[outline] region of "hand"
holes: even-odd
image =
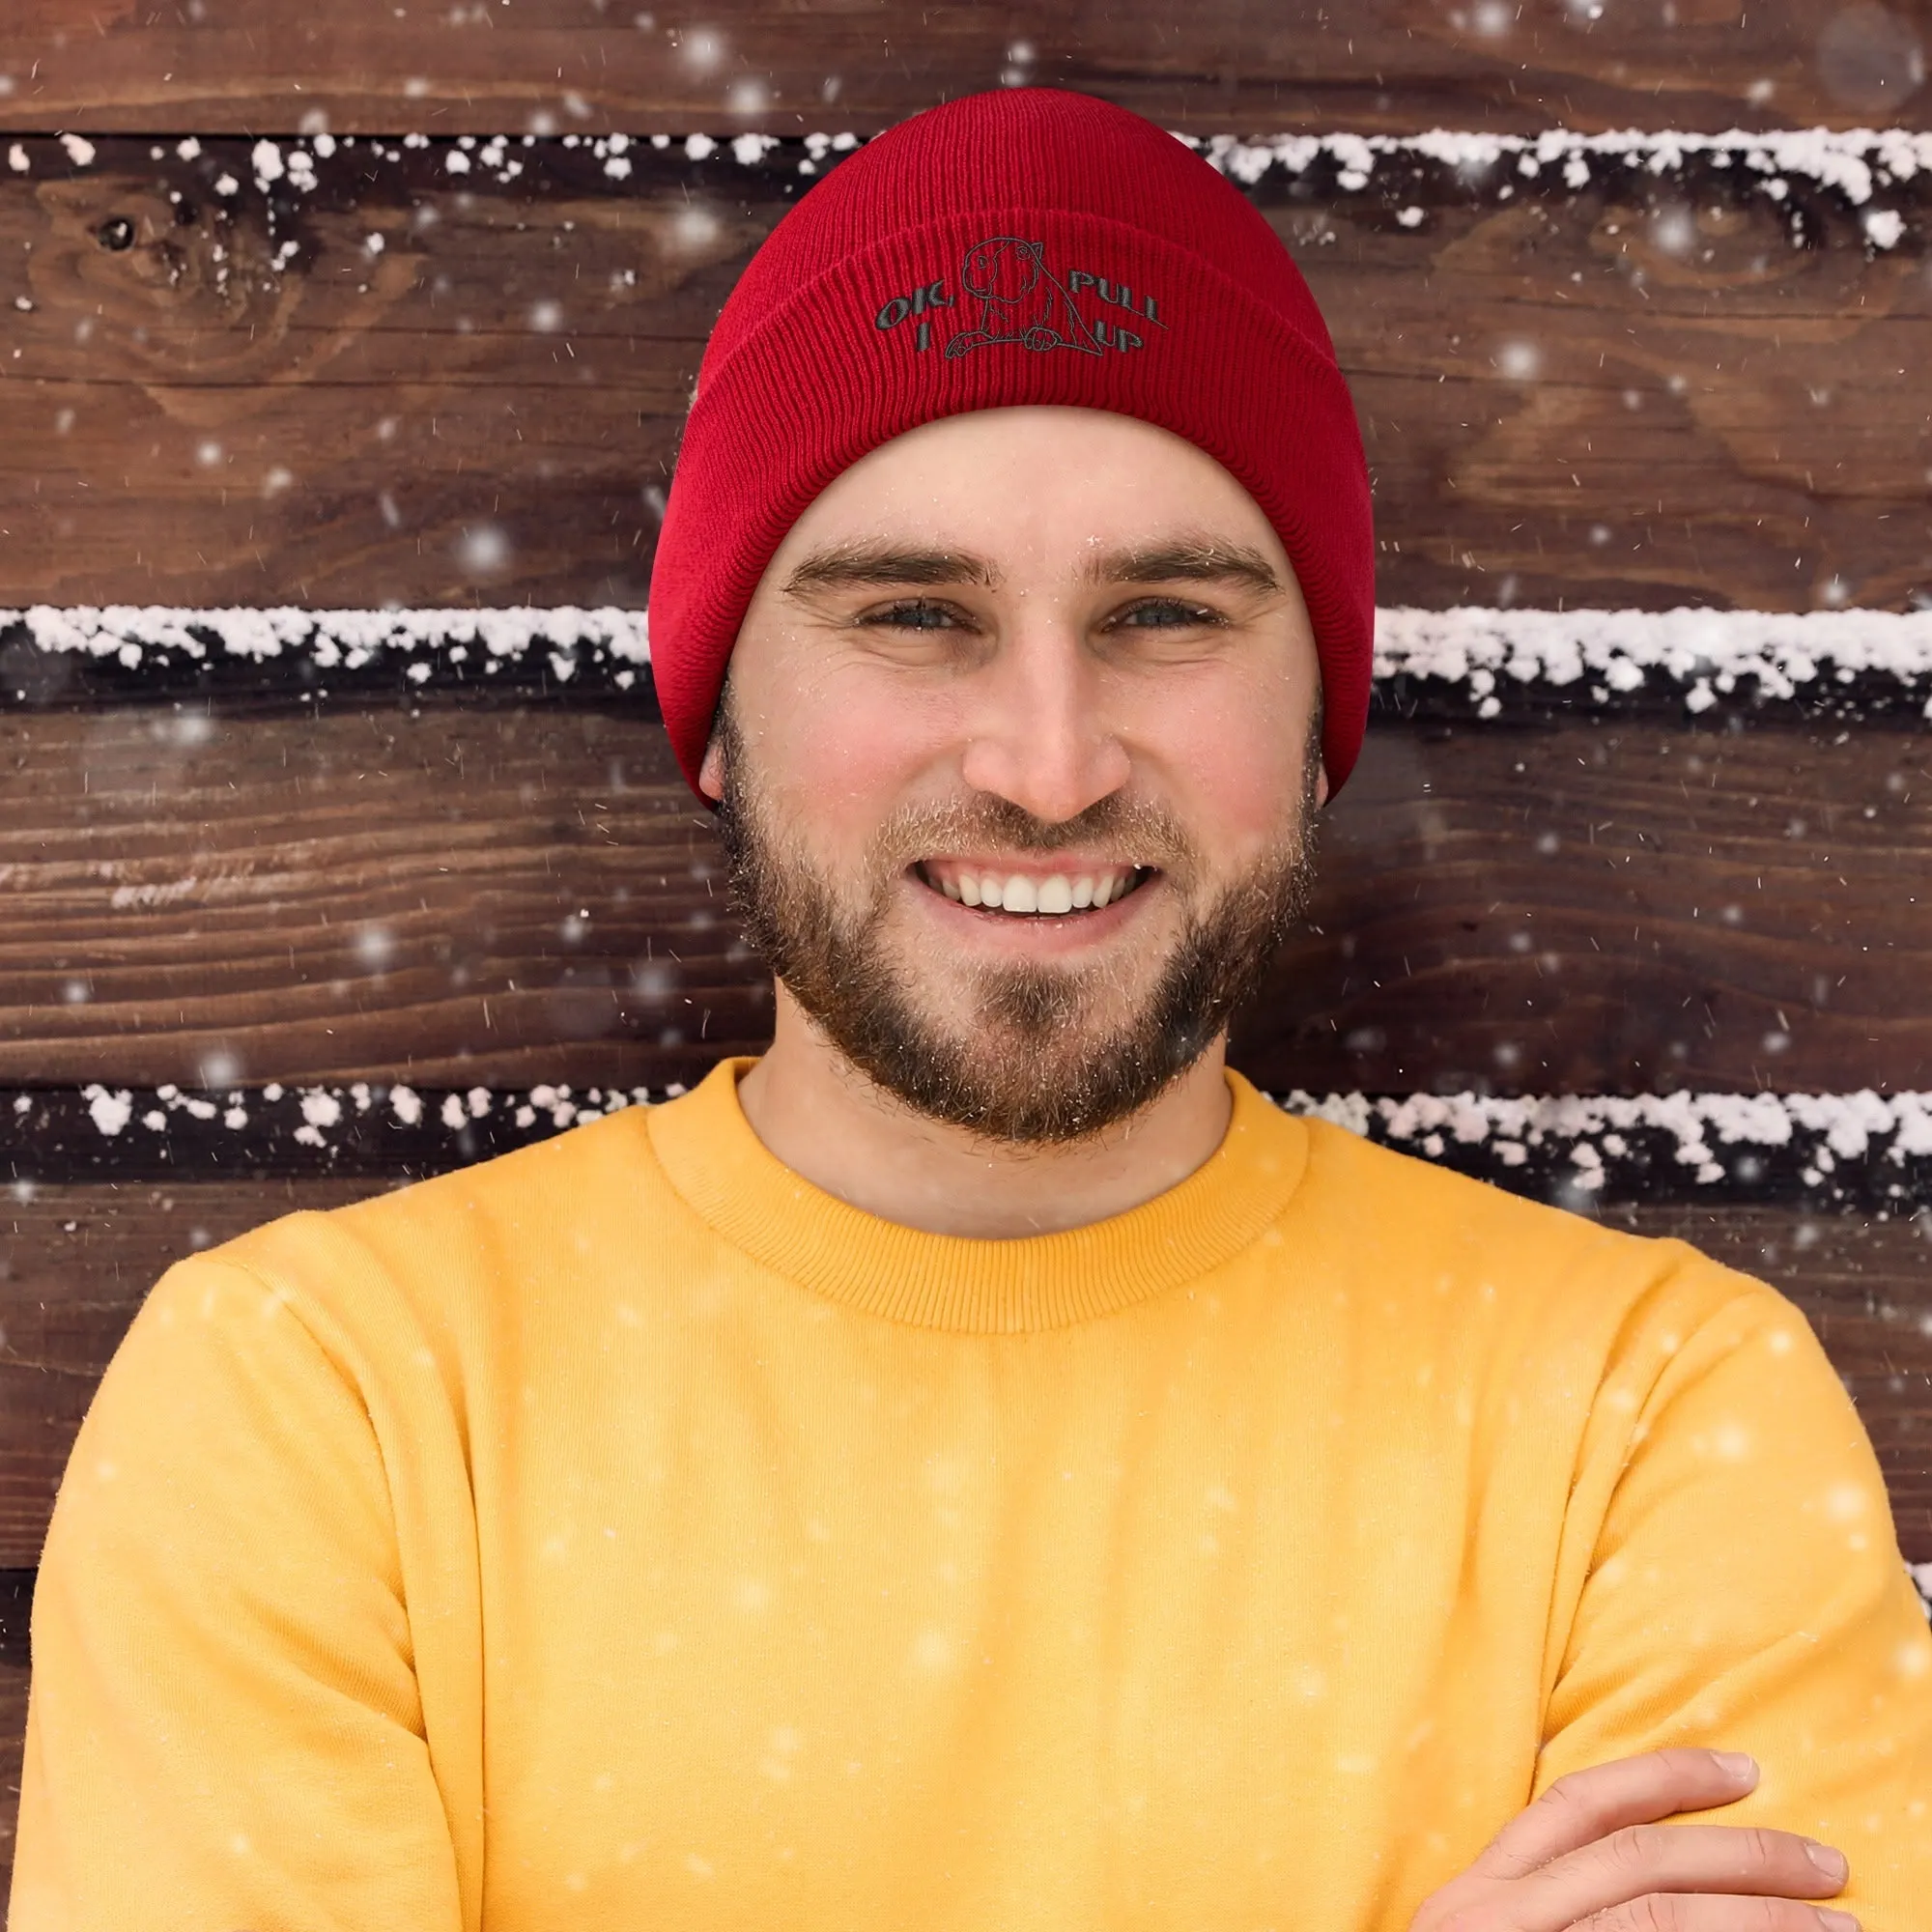
[[[1504,1828],[1472,1866],[1424,1901],[1410,1932],[1859,1932],[1853,1917],[1800,1901],[1833,1897],[1844,1888],[1848,1867],[1842,1854],[1796,1834],[1758,1827],[1659,1824],[1660,1820],[1733,1803],[1756,1786],[1758,1766],[1743,1754],[1681,1747],[1617,1760],[1565,1776]]]

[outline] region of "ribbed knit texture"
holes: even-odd
[[[1282,538],[1310,611],[1321,658],[1325,708],[1323,759],[1332,789],[1345,780],[1360,747],[1371,683],[1374,604],[1372,508],[1359,429],[1326,327],[1299,271],[1264,218],[1203,158],[1142,117],[1081,94],[1031,87],[972,96],[918,115],[873,140],[807,193],[757,251],[725,303],[703,358],[658,546],[649,598],[653,676],[678,760],[694,787],[732,644],[758,579],[793,523],[833,478],[869,450],[917,425],[967,411],[1025,404],[1078,406],[1127,414],[1175,432],[1214,457],[1245,487]]]
[[[1765,1780],[1729,1817],[1805,1830],[1847,1849],[1865,1932],[1925,1932],[1932,1889],[1932,1642],[1899,1563],[1876,1463],[1842,1389],[1796,1309],[1674,1243],[1642,1243],[1280,1114],[1239,1080],[1223,1148],[1168,1194],[1079,1233],[1003,1242],[921,1236],[834,1202],[773,1159],[743,1117],[730,1062],[694,1094],[342,1211],[288,1217],[171,1269],[141,1311],[84,1424],[61,1491],[34,1610],[35,1671],[10,1932],[1203,1932],[1203,1927],[1407,1932],[1416,1904],[1561,1772],[1666,1742],[1753,1749]]]
[[[713,1077],[685,1107],[655,1116],[654,1149],[671,1185],[721,1235],[759,1264],[835,1301],[895,1321],[970,1333],[1012,1333],[1057,1327],[1115,1312],[1211,1272],[1261,1238],[1287,1206],[1303,1172],[1307,1130],[1240,1083],[1232,1123],[1216,1159],[1132,1214],[1021,1241],[938,1236],[888,1223],[818,1192],[772,1157],[747,1126],[731,1083]],[[705,1115],[695,1134],[688,1116]]]

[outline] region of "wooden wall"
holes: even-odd
[[[1903,613],[1932,607],[1931,153],[1852,131],[1932,127],[1923,9],[1771,0],[1362,0],[1355,6],[983,8],[722,4],[692,17],[614,0],[349,8],[14,1],[0,37],[0,607],[639,608],[681,416],[708,324],[758,239],[841,150],[815,136],[874,130],[945,95],[1031,78],[1089,88],[1198,137],[1377,136],[1385,145],[1223,155],[1298,257],[1330,318],[1374,464],[1385,607]],[[104,1359],[165,1263],[296,1205],[327,1205],[503,1143],[510,1103],[434,1137],[449,1093],[662,1089],[763,1037],[770,992],[724,914],[711,830],[675,780],[644,678],[548,651],[347,658],[309,641],[268,658],[171,649],[157,614],[124,620],[134,659],[47,647],[48,623],[0,622],[0,1732],[16,1739],[30,1577],[67,1447]],[[1322,902],[1236,1039],[1240,1063],[1273,1091],[1381,1094],[1897,1094],[1932,1088],[1932,679],[1907,667],[1686,699],[1686,678],[1502,680],[1499,698],[1390,668],[1361,770],[1330,818]],[[1568,1167],[1405,1142],[1648,1231],[1682,1233],[1792,1293],[1821,1331],[1879,1443],[1908,1554],[1932,1562],[1932,1167],[1904,1128],[1852,1154],[1718,1158],[1700,1181],[1665,1151],[1591,1190]],[[350,1125],[322,1147],[293,1139],[266,1094],[301,1083],[339,1093]],[[1551,128],[1759,134],[1751,143],[1534,144]],[[391,1113],[355,1111],[407,1081],[429,1110],[413,1140]],[[253,1124],[223,1136],[185,1106],[203,1089]],[[1492,153],[1413,141],[1439,127],[1500,137]]]

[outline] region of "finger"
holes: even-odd
[[[1794,1900],[1721,1894],[1653,1894],[1607,1909],[1570,1928],[1570,1932],[1860,1932],[1859,1922],[1852,1915]]]
[[[1558,1777],[1540,1798],[1504,1827],[1472,1868],[1485,1876],[1512,1880],[1630,1825],[1653,1823],[1680,1812],[1711,1808],[1739,1800],[1756,1785],[1759,1771],[1747,1754],[1675,1747],[1610,1761]]]
[[[1564,1856],[1525,1877],[1515,1888],[1510,1911],[1523,1932],[1559,1932],[1601,1912],[1659,1893],[1724,1894],[1799,1900],[1831,1898],[1844,1888],[1848,1865],[1840,1853],[1793,1833],[1756,1827],[1649,1824],[1623,1828],[1593,1844]]]

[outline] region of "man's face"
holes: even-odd
[[[923,426],[874,450],[834,481],[792,528],[758,584],[734,648],[725,701],[700,781],[721,810],[734,891],[751,937],[806,1013],[863,1073],[923,1114],[1007,1143],[1073,1142],[1133,1115],[1198,1058],[1250,991],[1306,897],[1311,810],[1321,799],[1318,661],[1305,607],[1281,544],[1256,503],[1217,462],[1165,430],[1098,411],[1028,407],[975,412]]]

